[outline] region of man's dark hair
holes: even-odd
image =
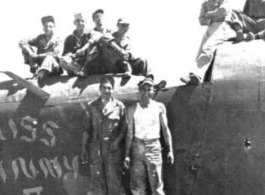
[[[109,76],[104,76],[100,81],[100,88],[103,84],[108,83],[110,83],[111,84],[113,89],[114,89],[114,85],[115,81],[114,81],[113,77]]]

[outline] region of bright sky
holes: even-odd
[[[82,0],[66,0],[62,1],[50,0],[5,0],[0,2],[0,14],[2,43],[5,43],[0,47],[1,57],[1,61],[0,70],[9,70],[23,77],[28,77],[28,66],[23,64],[23,59],[18,44],[19,40],[30,37],[33,37],[43,32],[40,17],[51,14],[55,17],[57,33],[64,38],[74,30],[73,19],[74,13],[82,12],[88,15],[88,28],[93,28],[91,17],[92,12],[99,8],[105,9],[105,17],[108,27],[115,30],[116,28],[116,22],[119,17],[123,17],[128,18],[131,22],[130,36],[133,42],[134,49],[136,53],[148,59],[149,64],[157,79],[165,79],[174,84],[180,84],[179,77],[184,76],[188,73],[192,66],[196,66],[194,61],[201,39],[206,28],[199,26],[198,17],[202,0],[184,0],[180,1],[176,0]],[[231,0],[232,7],[238,9],[242,9],[245,0]]]

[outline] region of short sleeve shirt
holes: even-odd
[[[73,34],[69,35],[66,39],[64,43],[64,48],[63,55],[67,54],[68,53],[76,53],[77,50],[81,48],[88,42],[91,37],[91,33],[89,32],[84,33],[80,38],[76,35],[76,31],[74,31]]]
[[[38,49],[37,52],[39,54],[46,53],[50,52],[54,54],[54,56],[60,56],[62,53],[62,40],[59,36],[53,35],[51,39],[49,40],[48,41],[45,35],[46,34],[41,34],[35,38],[28,41],[28,43],[30,46],[34,46]]]

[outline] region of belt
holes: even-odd
[[[105,141],[109,141],[111,139],[108,137],[103,137],[102,140]]]
[[[134,137],[134,141],[135,143],[150,144],[157,141],[158,139],[159,141],[159,138],[151,139],[141,139]]]

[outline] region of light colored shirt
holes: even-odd
[[[98,31],[95,27],[91,32],[91,39],[95,41],[93,42],[99,42],[99,40],[102,44],[102,42],[105,43],[112,39],[112,31],[110,29],[106,28],[104,28],[100,31]]]
[[[37,48],[37,54],[50,53],[51,53],[55,56],[53,57],[57,57],[61,56],[63,49],[63,44],[62,40],[59,36],[55,35],[53,35],[51,39],[47,40],[45,34],[42,34],[33,39],[25,40],[24,40],[20,42],[20,45],[28,45],[33,46]]]
[[[139,103],[137,103],[135,112],[134,113],[134,119],[135,133],[135,137],[139,139],[155,139],[160,138],[160,118],[161,110],[160,103],[151,100],[150,104],[146,108],[142,108]]]
[[[113,32],[115,33],[112,33],[112,38],[109,42],[109,43],[113,41],[114,42],[122,49],[125,51],[129,52],[131,57],[133,56],[131,52],[131,43],[130,38],[126,35],[122,37],[119,37],[117,32]],[[122,58],[118,52],[110,46],[108,46],[103,48],[104,54],[109,60],[111,64],[113,64],[115,67],[114,63],[118,60],[121,60]]]
[[[208,26],[212,24],[210,23],[217,22],[221,22],[226,21],[226,19],[231,11],[231,9],[228,3],[228,0],[206,0],[202,3],[201,8],[199,19],[201,25],[206,25]]]

